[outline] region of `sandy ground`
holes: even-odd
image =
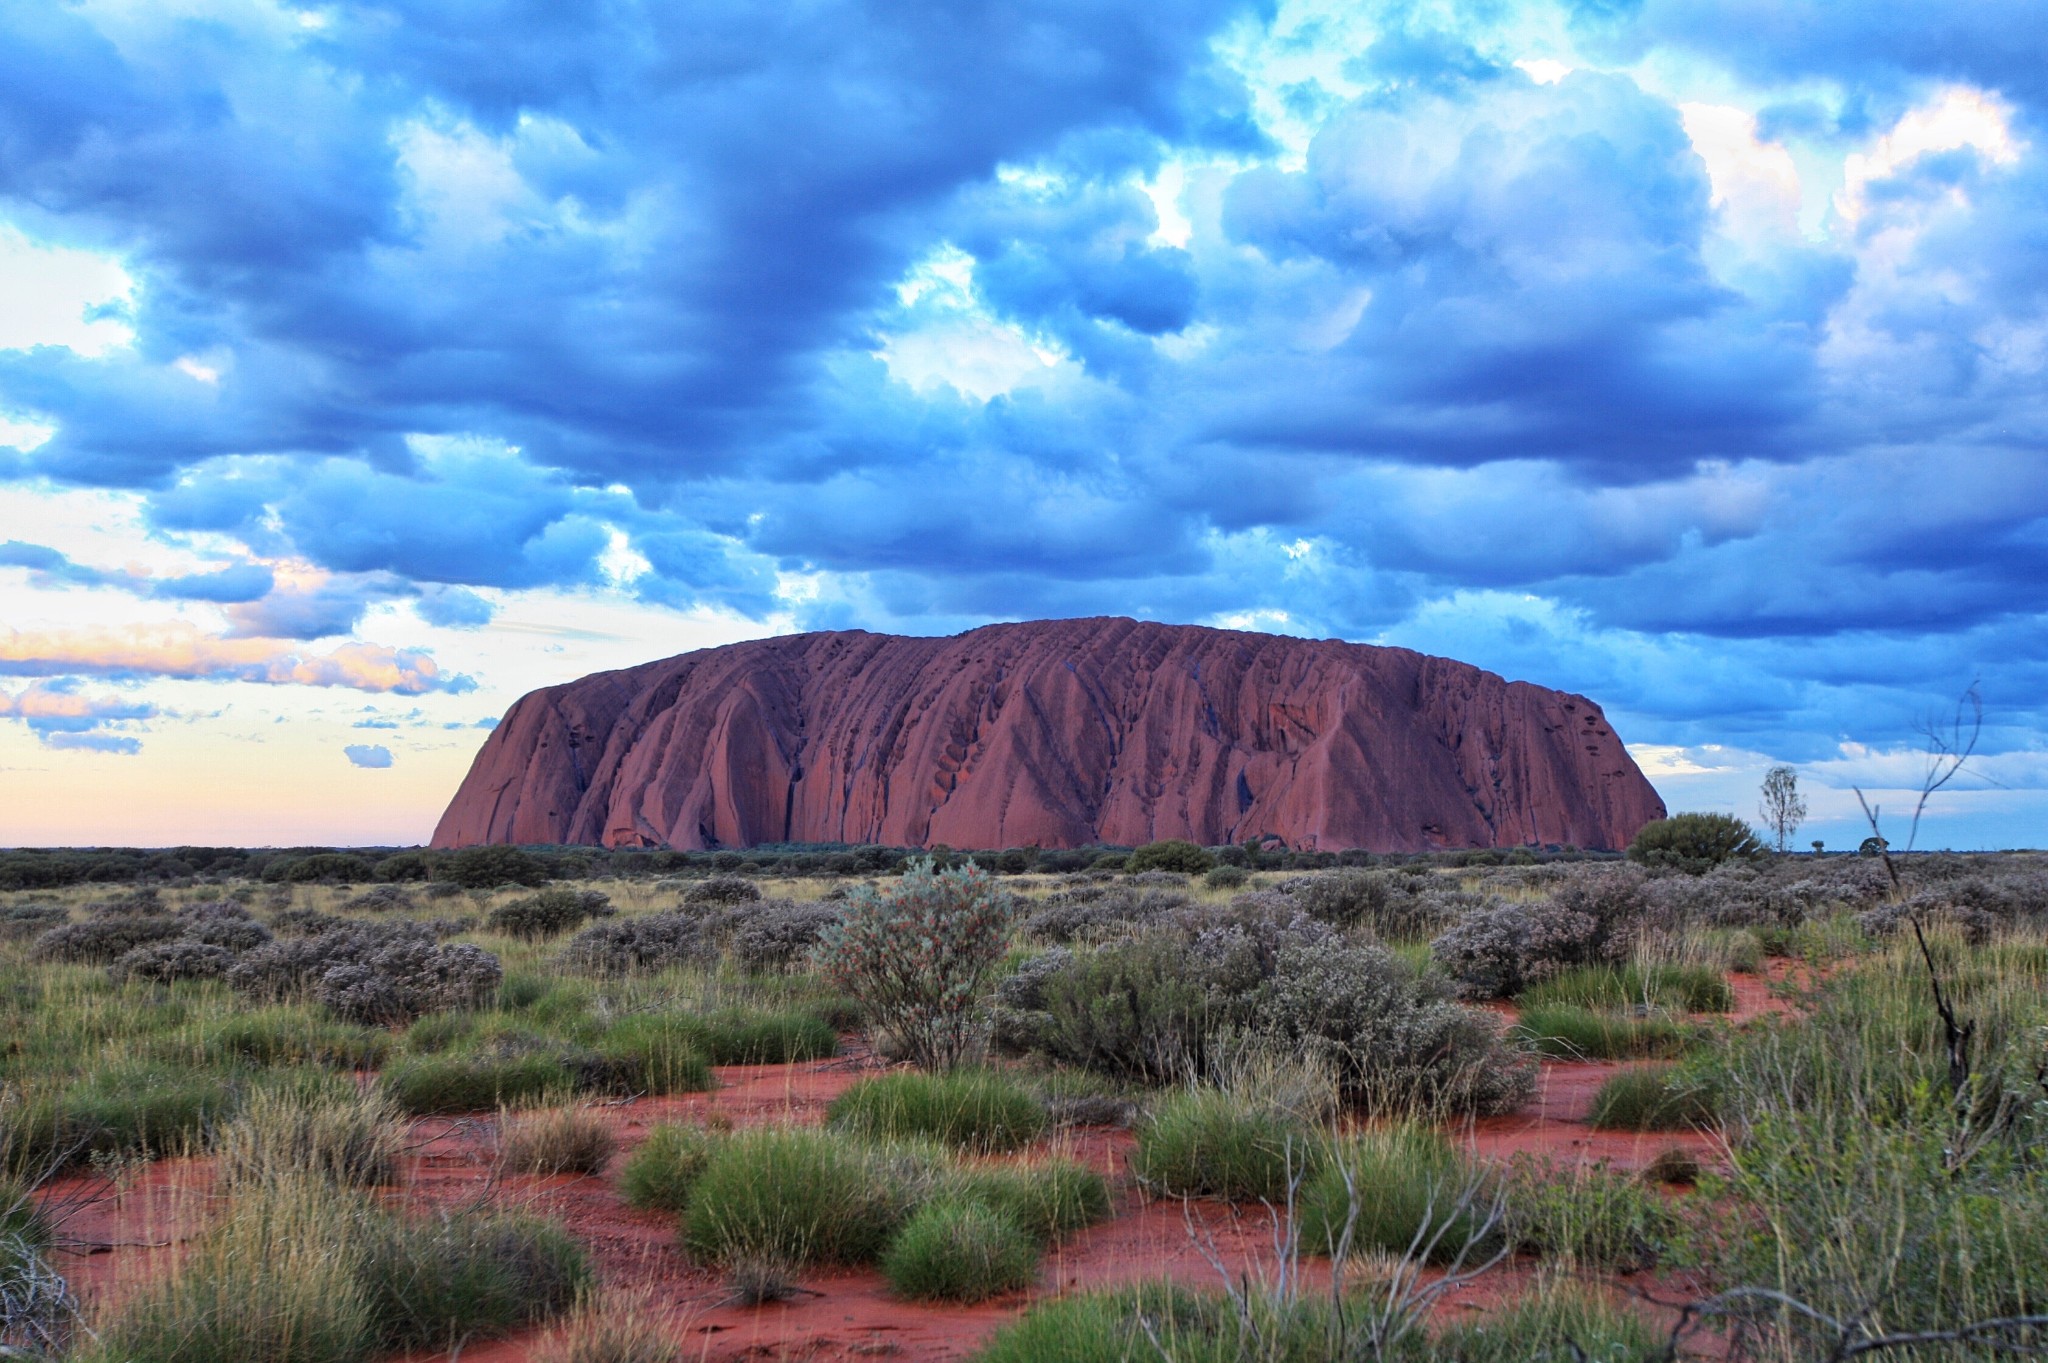
[[[1274,1260],[1274,1219],[1265,1209],[1146,1198],[1127,1177],[1130,1132],[1096,1127],[1061,1133],[1051,1148],[1099,1167],[1119,1191],[1115,1218],[1071,1237],[1048,1254],[1036,1288],[973,1307],[917,1305],[894,1299],[873,1270],[819,1272],[788,1302],[754,1308],[730,1304],[716,1273],[692,1265],[677,1245],[672,1218],[623,1206],[608,1177],[492,1178],[493,1120],[476,1118],[418,1120],[406,1180],[391,1196],[433,1206],[459,1205],[487,1194],[501,1204],[557,1216],[588,1246],[608,1289],[642,1292],[650,1306],[671,1319],[688,1357],[710,1363],[738,1360],[958,1359],[1036,1298],[1076,1289],[1166,1277],[1195,1286],[1218,1284],[1218,1263],[1233,1275],[1268,1271]],[[97,1177],[60,1180],[41,1195],[63,1218],[64,1246],[56,1261],[88,1303],[108,1300],[163,1271],[181,1243],[203,1224],[213,1192],[207,1160],[159,1161],[119,1188]],[[1597,1088],[1625,1062],[1545,1062],[1537,1095],[1517,1114],[1472,1122],[1459,1135],[1475,1153],[1497,1159],[1523,1153],[1564,1166],[1596,1162],[1636,1170],[1675,1146],[1711,1167],[1722,1159],[1716,1138],[1706,1133],[1595,1132],[1585,1121]],[[882,1068],[856,1043],[842,1057],[804,1064],[721,1068],[714,1093],[622,1102],[597,1108],[615,1127],[620,1146],[613,1168],[660,1122],[713,1120],[743,1126],[777,1123],[816,1124],[832,1098],[862,1075]],[[1769,977],[1734,977],[1737,1005],[1730,1026],[1786,1010],[1787,963],[1774,962]],[[529,1334],[412,1358],[406,1363],[528,1363],[540,1335]],[[1443,1311],[1477,1308],[1527,1283],[1533,1265],[1506,1265],[1444,1301]],[[1327,1284],[1328,1263],[1311,1260],[1308,1281]]]

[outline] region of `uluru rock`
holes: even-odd
[[[1105,618],[993,625],[946,639],[825,631],[712,648],[532,692],[515,703],[482,749],[434,833],[435,847],[507,842],[708,849],[772,842],[1051,848],[1184,838],[1210,846],[1269,834],[1296,848],[1402,851],[1554,844],[1617,849],[1665,808],[1593,701],[1403,649]]]

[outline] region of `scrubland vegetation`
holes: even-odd
[[[604,1254],[551,1214],[544,1190],[574,1182],[665,1226],[703,1310],[797,1298],[830,1275],[865,1274],[904,1302],[1007,1305],[981,1360],[1367,1360],[1995,1358],[2048,1343],[2048,859],[2012,855],[1879,857],[1772,856],[1719,823],[1655,830],[1631,861],[1560,853],[1340,859],[1233,846],[907,856],[879,848],[696,854],[597,851],[0,853],[0,1343],[24,1356],[129,1363],[362,1361],[519,1333],[535,1357],[588,1363],[697,1357],[673,1308],[610,1280]],[[74,1215],[155,1169],[206,1194],[181,1248],[121,1285],[76,1293]],[[1186,1200],[1190,1240],[1218,1258],[1214,1272],[1167,1282],[1133,1264],[1104,1288],[1062,1290],[1045,1257],[1083,1254],[1093,1227]],[[848,1067],[812,1111],[731,1123],[705,1097],[749,1068],[831,1062]],[[1510,1156],[1490,1136],[1530,1128],[1550,1075],[1593,1074],[1571,1133],[1633,1132],[1631,1158],[1590,1159],[1568,1141]],[[430,1198],[414,1187],[423,1141],[474,1127],[475,1196]],[[1196,1211],[1229,1205],[1267,1230],[1254,1262],[1219,1254]],[[1494,1283],[1480,1312],[1444,1308],[1471,1283]]]

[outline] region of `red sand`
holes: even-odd
[[[1211,1254],[1232,1274],[1266,1272],[1274,1261],[1272,1218],[1267,1211],[1207,1202],[1150,1201],[1130,1183],[1125,1162],[1134,1138],[1126,1131],[1096,1128],[1060,1133],[1053,1146],[1102,1170],[1119,1189],[1119,1213],[1108,1223],[1071,1236],[1047,1255],[1038,1288],[972,1307],[918,1305],[893,1299],[876,1271],[824,1271],[806,1279],[794,1300],[764,1307],[728,1305],[717,1273],[691,1265],[677,1246],[672,1217],[627,1209],[606,1177],[503,1178],[491,1183],[492,1117],[418,1120],[406,1179],[394,1196],[429,1205],[457,1205],[489,1190],[497,1203],[557,1216],[588,1246],[607,1288],[643,1291],[650,1307],[672,1318],[692,1360],[961,1358],[1037,1296],[1166,1276],[1193,1286],[1219,1282]],[[60,1265],[84,1297],[105,1299],[161,1271],[179,1242],[204,1220],[210,1196],[211,1171],[204,1160],[159,1162],[118,1193],[102,1179],[72,1178],[52,1184],[41,1197],[66,1209]],[[1475,1153],[1496,1159],[1524,1153],[1566,1166],[1599,1161],[1634,1170],[1675,1146],[1710,1164],[1721,1159],[1716,1138],[1706,1133],[1596,1133],[1585,1122],[1595,1092],[1623,1062],[1546,1062],[1537,1096],[1517,1114],[1472,1122],[1461,1135]],[[859,1045],[836,1059],[795,1065],[721,1068],[714,1093],[627,1101],[595,1108],[615,1125],[623,1158],[655,1123],[683,1120],[750,1126],[772,1123],[816,1124],[830,1100],[861,1075],[882,1067]],[[1793,970],[1775,961],[1767,977],[1736,976],[1732,1026],[1794,1007],[1782,993]],[[528,1363],[539,1335],[533,1334],[413,1358],[408,1363]],[[1533,1265],[1506,1265],[1446,1301],[1442,1309],[1478,1306],[1527,1284]],[[1327,1283],[1328,1263],[1310,1260],[1310,1282]]]

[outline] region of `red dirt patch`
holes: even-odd
[[[673,1318],[689,1358],[715,1363],[739,1360],[959,1359],[1040,1295],[1167,1277],[1197,1287],[1219,1282],[1212,1256],[1231,1274],[1268,1270],[1274,1258],[1272,1217],[1265,1209],[1148,1199],[1129,1181],[1126,1161],[1134,1139],[1128,1131],[1092,1127],[1059,1133],[1047,1148],[1100,1169],[1120,1191],[1115,1219],[1072,1236],[1046,1255],[1038,1288],[971,1307],[912,1304],[895,1299],[873,1270],[819,1272],[792,1301],[758,1308],[731,1305],[716,1272],[692,1265],[677,1246],[673,1217],[628,1209],[611,1186],[610,1174],[654,1124],[703,1120],[740,1126],[818,1123],[831,1100],[862,1075],[883,1068],[863,1048],[851,1046],[839,1059],[791,1065],[720,1068],[716,1092],[603,1104],[592,1109],[613,1126],[621,1151],[605,1177],[492,1177],[495,1118],[487,1116],[417,1120],[404,1183],[390,1196],[427,1207],[459,1205],[488,1192],[498,1203],[559,1217],[588,1248],[607,1288],[644,1291],[649,1307]],[[44,1190],[45,1203],[86,1200],[66,1217],[60,1266],[83,1291],[104,1302],[165,1268],[165,1258],[204,1218],[212,1177],[204,1160],[152,1165],[116,1199],[103,1179],[66,1179]],[[1474,1152],[1491,1158],[1527,1152],[1565,1165],[1597,1160],[1636,1169],[1675,1145],[1708,1162],[1718,1158],[1713,1138],[1697,1133],[1596,1133],[1585,1122],[1595,1091],[1622,1064],[1546,1062],[1537,1096],[1518,1114],[1471,1123],[1462,1134]],[[1534,1265],[1506,1265],[1446,1301],[1442,1309],[1476,1308],[1526,1286]],[[529,1363],[542,1333],[532,1332],[459,1350],[460,1363]],[[1782,1010],[1767,992],[1750,1004],[1754,1014]],[[1311,1260],[1310,1281],[1327,1283],[1328,1263]],[[458,1354],[414,1355],[407,1363],[452,1362]],[[1739,1003],[1752,994],[1737,980]]]

